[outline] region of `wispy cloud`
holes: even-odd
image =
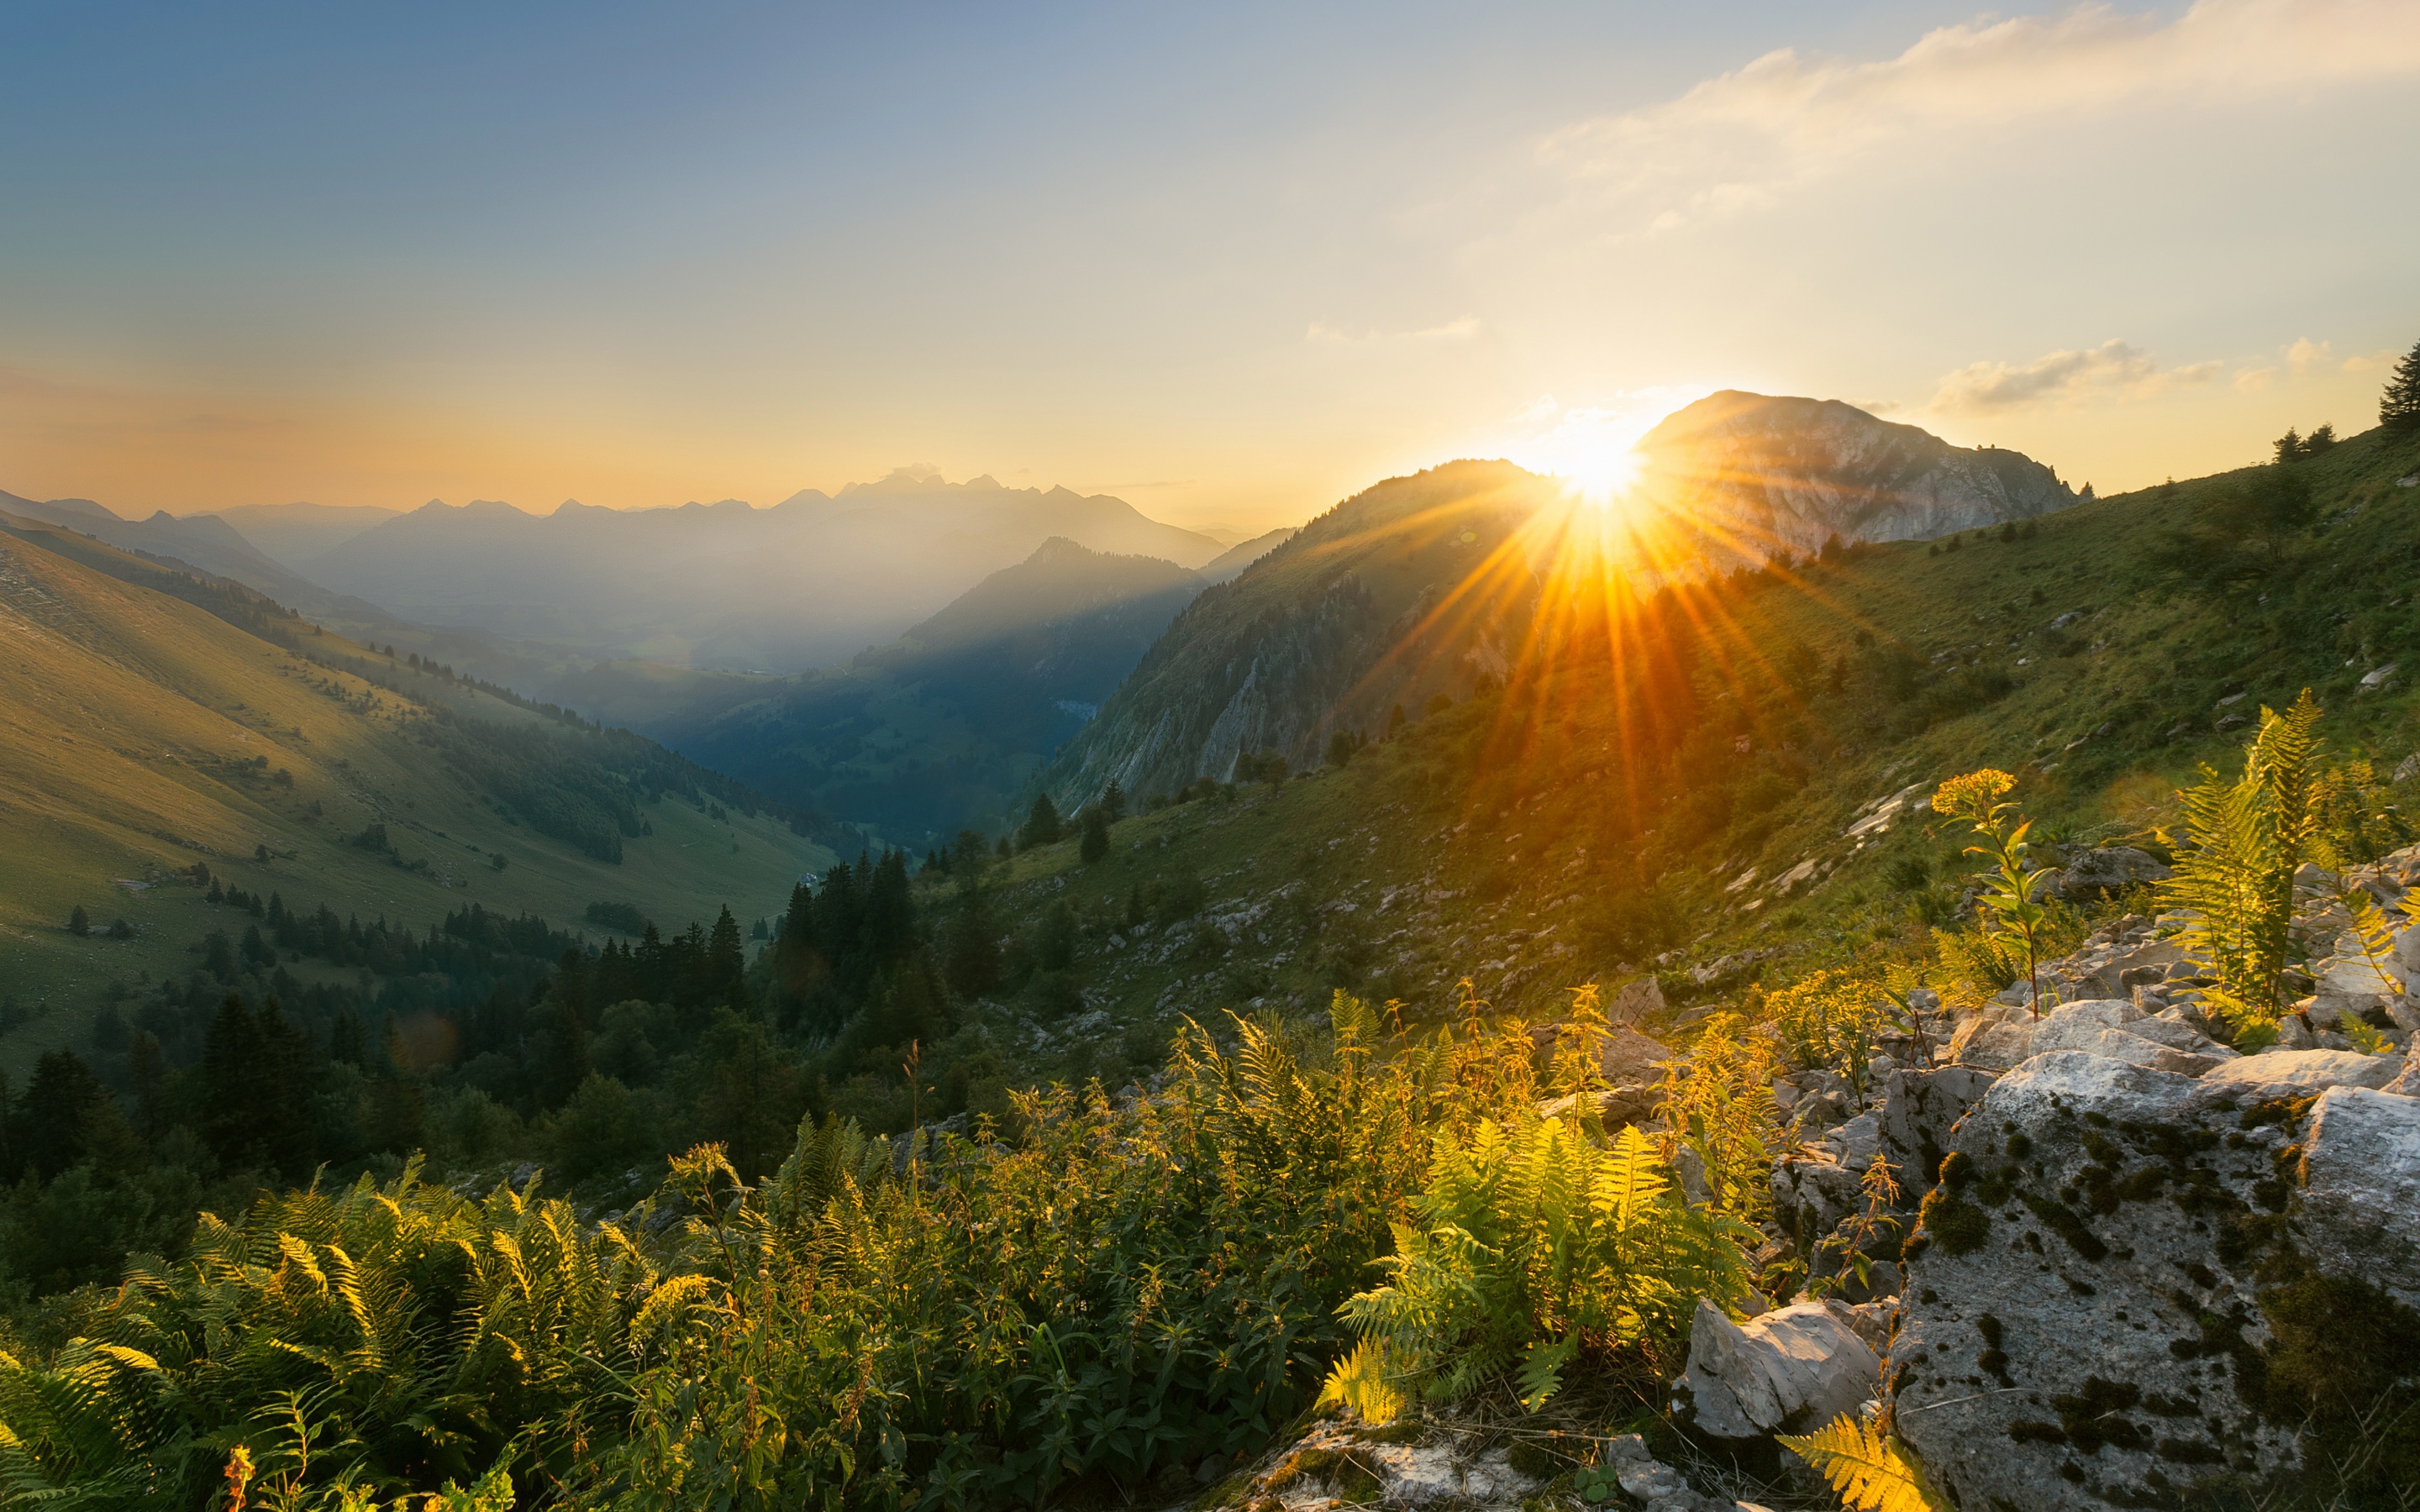
[[[2202,0],[2173,20],[2088,4],[2058,14],[1977,21],[1933,30],[1894,58],[1865,62],[1777,50],[1652,107],[1580,122],[1545,138],[1540,155],[1628,232],[1655,231],[1769,203],[1808,183],[1847,170],[1894,146],[1927,148],[1963,135],[2000,134],[2032,121],[2066,122],[2116,112],[2221,100],[2232,103],[2326,85],[2420,76],[2420,8],[2403,0]]]
[[[1937,412],[1976,414],[2087,399],[2148,397],[2180,386],[2207,382],[2225,365],[2215,359],[2164,369],[2151,354],[2115,338],[2095,347],[2054,350],[2019,365],[2002,362],[1978,362],[1943,377],[1929,408]]]
[[[1467,340],[1479,336],[1484,329],[1482,322],[1475,316],[1465,316],[1436,326],[1410,331],[1386,332],[1373,329],[1357,333],[1323,321],[1312,321],[1306,330],[1305,342],[1311,345],[1363,345],[1392,342],[1443,342]]]

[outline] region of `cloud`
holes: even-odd
[[[1468,340],[1480,335],[1485,328],[1476,316],[1465,316],[1436,326],[1404,332],[1383,332],[1373,329],[1357,334],[1322,321],[1312,321],[1306,330],[1305,342],[1311,345],[1363,345],[1392,342],[1429,342]]]
[[[2263,391],[2274,380],[2277,370],[2273,367],[2265,366],[2239,371],[2234,379],[2234,385],[2239,392],[2253,393]]]
[[[1940,412],[1985,413],[2044,404],[2073,402],[2091,397],[2143,398],[2180,386],[2204,382],[2216,376],[2223,363],[2214,360],[2163,369],[2150,354],[2114,338],[2093,348],[2055,350],[2022,365],[1981,361],[1943,377],[1929,408]]]
[[[2361,374],[2385,371],[2394,366],[2402,354],[2395,348],[2390,347],[2366,354],[2357,354],[2345,360],[2340,370],[2350,374]]]
[[[2000,137],[2030,121],[2064,123],[2117,112],[2218,101],[2236,107],[2252,98],[2420,76],[2420,8],[2402,0],[2201,0],[2173,21],[2090,3],[2059,14],[1965,23],[1932,30],[1895,57],[1867,62],[1776,50],[1656,106],[1576,123],[1545,138],[1540,157],[1637,231],[1652,233],[1762,205],[1893,146],[1931,146],[1959,135]]]
[[[2314,368],[2332,360],[2330,344],[2325,341],[2315,343],[2306,338],[2299,338],[2286,349],[2286,361],[2294,377],[2300,378]]]

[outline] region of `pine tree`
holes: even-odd
[[[1063,819],[1048,795],[1045,793],[1037,796],[1017,837],[1017,849],[1023,850],[1056,842],[1063,837]]]
[[[1122,820],[1125,815],[1127,805],[1126,795],[1116,779],[1112,778],[1099,802],[1110,824]]]
[[[2381,396],[2381,420],[2382,424],[2397,430],[2420,428],[2420,343],[2416,343],[2412,350],[2399,362]]]
[[[90,919],[87,912],[83,905],[79,904],[72,908],[68,924],[68,930],[73,935],[80,937],[88,936],[91,932]]]
[[[2274,442],[2274,461],[2281,465],[2290,463],[2300,459],[2305,455],[2304,443],[2296,429],[2290,426],[2286,433]]]
[[[741,994],[746,963],[739,929],[727,904],[721,908],[706,943],[706,988],[709,994],[733,1001],[733,1006],[741,1006],[737,997]]]
[[[1104,809],[1096,805],[1084,810],[1080,818],[1081,831],[1078,857],[1087,864],[1096,863],[1108,856],[1109,849],[1109,818]]]

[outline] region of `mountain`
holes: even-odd
[[[1693,403],[1660,422],[1637,446],[1643,464],[1636,492],[1645,516],[1670,532],[1657,550],[1672,571],[1755,563],[1785,551],[1804,558],[1836,537],[1843,543],[1916,539],[2038,517],[2076,503],[2078,498],[2048,467],[2013,451],[1958,448],[1916,426],[1885,422],[1843,402],[1725,391]]]
[[[1224,552],[1198,569],[1198,575],[1210,583],[1221,583],[1232,580],[1248,567],[1298,533],[1300,527],[1282,527],[1233,544]]]
[[[1061,489],[1008,489],[986,476],[953,485],[927,471],[903,471],[875,484],[852,485],[830,497],[810,489],[762,511],[734,500],[654,510],[613,511],[567,502],[543,517],[486,500],[458,508],[433,502],[338,544],[307,563],[314,579],[424,625],[468,627],[589,657],[637,658],[731,671],[793,671],[830,662],[901,634],[991,573],[1018,563],[1054,535],[1101,552],[1155,556],[1192,568],[1221,555],[1219,543],[1147,518],[1120,500]]]
[[[180,518],[160,511],[142,520],[128,520],[90,500],[70,499],[37,501],[0,491],[0,509],[22,518],[63,526],[128,551],[177,563],[236,580],[291,604],[330,596],[261,551],[235,529],[215,515],[197,515]]]
[[[1379,733],[1399,705],[1414,713],[1433,696],[1466,692],[1516,652],[1534,600],[1535,578],[1519,543],[1528,522],[1560,498],[1558,485],[1507,463],[1462,461],[1386,482],[1342,502],[1196,600],[1044,775],[1046,785],[1065,799],[1087,800],[1114,779],[1129,794],[1173,793],[1201,777],[1228,778],[1240,756],[1274,750],[1297,766],[1314,763],[1338,730]]]
[[[892,841],[923,848],[963,825],[997,825],[1038,765],[1085,724],[1176,615],[1205,586],[1199,576],[1162,559],[1100,553],[1054,536],[1016,565],[996,572],[890,644],[864,651],[843,666],[780,679],[696,672],[629,662],[600,667],[564,682],[566,693],[582,705],[634,711],[636,726],[718,770],[728,772],[780,798],[869,825]]]
[[[1273,548],[1249,542],[1204,569],[1236,574],[1195,604],[1044,777],[1053,793],[1079,801],[1115,780],[1131,793],[1175,792],[1199,778],[1228,778],[1240,756],[1274,751],[1297,768],[1318,764],[1337,732],[1372,735],[1441,694],[1463,696],[1508,670],[1538,604],[1542,568],[1572,507],[1559,485],[1508,464],[1463,461],[1383,484],[1347,500]],[[1959,449],[1916,427],[1886,423],[1843,403],[1723,392],[1669,415],[1639,443],[1645,465],[1621,532],[1626,552],[1607,565],[1641,590],[1819,552],[1826,544],[1920,539],[2040,517],[2078,501],[2048,468],[2011,451]]]
[[[306,502],[257,504],[236,506],[213,512],[260,551],[290,570],[307,578],[310,563],[347,541],[397,517],[399,511],[374,505],[338,506]]]
[[[59,527],[0,510],[0,995],[16,1011],[0,1018],[0,1059],[18,1067],[70,1035],[107,994],[192,967],[187,949],[209,931],[245,928],[208,904],[191,869],[198,862],[225,886],[419,932],[474,903],[508,917],[532,910],[561,929],[579,929],[590,903],[628,903],[675,927],[728,903],[757,915],[779,911],[796,876],[828,863],[833,850],[797,834],[777,807],[643,740],[384,656],[315,626],[239,584],[160,566]],[[132,938],[75,937],[63,925],[79,906],[101,928],[122,916]],[[20,1022],[44,1001],[59,1011]]]
[[[1925,807],[1942,778],[1990,766],[2013,775],[2041,867],[2119,843],[2164,854],[2181,830],[2177,794],[2208,765],[2234,778],[2260,712],[2313,691],[2332,767],[2334,843],[2354,860],[2420,841],[2420,624],[2410,612],[2410,573],[2420,561],[2420,433],[2371,430],[2317,457],[2082,501],[2023,529],[1854,546],[1791,569],[1702,575],[1635,595],[1615,584],[1591,616],[1553,592],[1567,579],[1545,556],[1491,594],[1472,573],[1463,597],[1498,600],[1498,627],[1388,611],[1431,588],[1380,579],[1376,563],[1418,565],[1429,520],[1478,535],[1523,477],[1505,464],[1458,463],[1351,499],[1232,584],[1202,595],[1041,779],[1064,810],[1093,799],[1113,774],[1146,810],[1115,825],[1109,857],[1087,865],[1066,842],[987,871],[991,919],[1033,939],[1056,908],[1088,922],[1071,970],[1097,1029],[1050,1038],[1047,1075],[1128,1074],[1113,1041],[1182,1010],[1316,1013],[1337,988],[1444,1015],[1465,980],[1497,1011],[1556,1014],[1571,987],[1655,974],[1675,1026],[1740,1004],[1745,984],[1880,960],[1910,963],[1942,985],[1988,967],[1938,949],[1932,932],[1971,918],[1971,837]],[[1229,781],[1241,710],[1292,760],[1292,779]],[[1312,733],[1357,723],[1376,737],[1398,687],[1408,720],[1336,766]],[[2062,954],[2091,927],[2080,912],[2059,923]]]

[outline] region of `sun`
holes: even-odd
[[[1580,501],[1589,506],[1610,512],[1625,501],[1638,479],[1643,460],[1632,445],[1599,445],[1577,450],[1558,471]]]

